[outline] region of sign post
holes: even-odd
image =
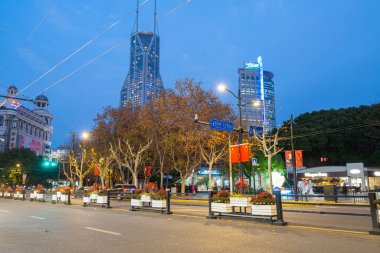
[[[253,171],[253,186],[254,194],[257,192],[255,192],[256,190],[256,167],[260,165],[257,162],[257,157],[256,159],[255,157],[251,159],[252,163]]]

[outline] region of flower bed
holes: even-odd
[[[275,198],[268,192],[263,192],[252,198],[252,215],[267,216],[274,216],[277,214],[276,203]]]
[[[152,207],[157,208],[166,208],[166,191],[164,190],[159,190],[150,194],[151,195]]]
[[[211,211],[216,212],[231,212],[232,210],[230,203],[230,195],[228,191],[222,190],[220,191],[212,197],[211,210]]]

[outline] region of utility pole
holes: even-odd
[[[238,139],[239,149],[239,166],[240,176],[240,180],[244,180],[243,163],[242,165],[241,157],[241,153],[242,135],[243,131],[242,124],[242,112],[241,94],[241,90],[239,86],[238,91],[238,100],[239,118],[239,134]],[[241,193],[243,193],[242,191]]]
[[[233,193],[233,173],[232,169],[231,152],[231,137],[229,133],[229,147],[228,145],[229,153],[229,179],[230,185],[229,183],[230,187],[230,195],[234,194]]]
[[[293,189],[295,196],[295,200],[298,201],[298,195],[297,182],[298,184],[297,175],[296,161],[294,145],[293,127],[293,116],[291,113],[290,120],[291,140],[292,156],[293,177],[294,185],[293,184]]]

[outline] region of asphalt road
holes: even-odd
[[[136,212],[131,212],[123,208],[104,209],[97,207],[83,207],[79,205],[65,206],[66,205],[0,199],[0,253],[37,253],[52,252],[56,253],[107,252],[218,252],[308,252],[380,252],[380,237],[367,235],[364,233],[342,232],[326,229],[315,229],[294,226],[280,227],[275,227],[268,224],[253,222],[218,220],[208,220],[203,217],[187,216],[181,214],[167,215],[162,215],[158,213]]]

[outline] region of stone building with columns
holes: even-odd
[[[53,116],[48,110],[49,102],[47,97],[43,95],[37,96],[34,102],[18,100],[18,89],[14,86],[10,86],[7,91],[8,93],[2,102],[0,99],[0,152],[2,152],[14,148],[28,148],[35,152],[37,155],[44,156],[50,153],[51,139],[53,132],[53,128],[51,124]],[[25,106],[29,103],[33,103],[33,109],[30,109]]]

